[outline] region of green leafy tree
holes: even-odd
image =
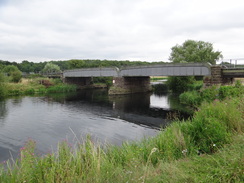
[[[8,65],[4,67],[3,72],[7,74],[9,77],[11,73],[15,71],[19,71],[18,67],[17,67],[13,65]]]
[[[19,68],[22,72],[31,73],[29,72],[34,72],[34,66],[33,68],[34,63],[32,62],[30,62],[26,60],[22,61],[18,66]]]
[[[45,73],[47,73],[60,72],[61,70],[59,66],[55,64],[51,63],[47,63],[42,71]]]
[[[0,71],[2,71],[3,70],[5,66],[4,65],[0,63]]]
[[[74,60],[69,60],[68,63],[69,63],[69,67],[70,69],[83,68],[85,66],[85,62],[83,60],[79,60],[73,59]]]
[[[172,52],[171,52],[169,60],[170,60],[175,63],[190,62],[199,63],[208,62],[212,64],[216,64],[216,60],[217,60],[223,57],[220,51],[214,51],[212,43],[201,41],[187,40],[181,45],[177,45],[171,48]]]
[[[171,52],[169,60],[170,60],[174,63],[186,63],[190,62],[195,63],[204,63],[208,62],[212,64],[216,64],[216,60],[223,57],[220,51],[214,51],[213,46],[211,43],[202,41],[187,40],[181,45],[177,45],[171,48],[172,52]],[[188,76],[190,77],[169,77],[168,82],[168,87],[174,92],[183,92],[187,90],[189,85],[193,83],[194,81],[194,77],[192,76]]]
[[[20,81],[22,77],[22,73],[18,68],[17,66],[11,65],[7,65],[9,66],[5,66],[3,70],[3,72],[7,74],[7,75],[10,79],[10,81],[14,82],[18,82]]]

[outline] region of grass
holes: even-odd
[[[84,141],[76,140],[75,144],[72,145],[67,142],[61,142],[58,147],[57,151],[43,156],[38,156],[35,152],[35,142],[31,140],[20,150],[20,158],[14,161],[8,161],[5,165],[6,169],[2,168],[0,171],[0,182],[105,182],[211,182],[243,182],[243,145],[244,137],[243,133],[244,129],[244,96],[237,98],[228,99],[221,101],[217,100],[212,103],[204,103],[195,114],[191,120],[183,121],[177,121],[161,131],[156,137],[145,139],[140,142],[128,143],[124,143],[121,147],[113,146],[102,147],[98,144],[93,142],[89,137]]]
[[[236,97],[243,96],[244,94],[244,84],[243,86],[239,80],[232,86],[231,85],[225,86],[219,86],[215,85],[207,88],[203,88],[199,91],[200,90],[194,90],[185,92],[180,95],[180,102],[194,108],[198,107],[203,102],[211,102],[215,100],[223,100],[229,97]]]
[[[65,92],[76,91],[76,86],[72,85],[64,84],[58,80],[57,79],[39,78],[35,78],[33,79],[22,79],[22,81],[18,83],[5,82],[4,84],[5,86],[5,92],[7,96],[27,95],[31,95],[39,93],[45,94],[48,93],[56,93]]]

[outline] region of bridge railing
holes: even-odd
[[[219,64],[226,68],[244,68],[244,58],[240,58],[236,59],[225,59],[218,61],[220,62]]]

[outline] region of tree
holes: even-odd
[[[172,51],[170,55],[169,60],[175,63],[190,62],[199,63],[208,62],[214,65],[215,63],[216,65],[216,60],[217,60],[223,57],[220,51],[214,51],[212,43],[201,41],[187,40],[181,45],[177,45],[171,48]]]
[[[4,65],[0,63],[0,71],[2,71],[3,70],[5,66]]]
[[[220,51],[214,51],[213,46],[211,43],[207,42],[190,40],[186,40],[182,45],[177,45],[171,48],[172,51],[169,58],[173,63],[186,63],[190,62],[197,63],[204,63],[208,62],[214,65],[218,59],[223,57]],[[193,76],[186,76],[182,77],[169,77],[168,81],[167,82],[169,89],[170,89],[174,92],[183,92],[187,90],[189,85],[193,83],[195,79],[194,78]]]
[[[30,62],[26,60],[25,60],[23,61],[21,62],[23,63],[18,64],[18,68],[23,72],[30,73],[30,72],[34,72],[34,66],[33,68],[34,63],[32,62]]]
[[[14,82],[18,82],[20,81],[22,77],[22,73],[18,68],[18,67],[13,65],[9,65],[5,67],[4,66],[3,72],[7,74],[7,76],[11,77],[10,78],[10,81]]]
[[[83,60],[79,60],[73,59],[74,60],[69,60],[68,62],[70,70],[71,69],[81,68],[85,66],[85,62]]]
[[[61,70],[59,66],[55,64],[51,63],[47,63],[42,71],[45,73],[49,73],[60,72]]]

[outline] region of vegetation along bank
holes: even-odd
[[[175,121],[171,125],[164,129],[156,136],[139,142],[131,143],[124,143],[121,147],[113,146],[102,147],[92,141],[89,137],[84,142],[77,139],[72,145],[66,142],[60,142],[57,150],[42,157],[35,153],[35,142],[32,140],[28,141],[24,147],[20,149],[20,156],[18,160],[3,162],[0,172],[0,182],[243,182],[243,158],[242,153],[244,149],[243,140],[244,142],[244,98],[242,94],[240,97],[228,98],[211,102],[203,102],[191,119],[184,121]]]

